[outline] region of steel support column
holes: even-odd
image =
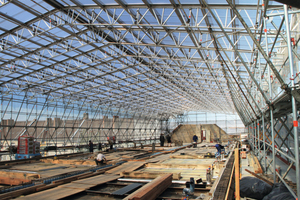
[[[295,162],[296,168],[296,175],[297,193],[297,198],[300,199],[300,175],[299,156],[299,142],[298,127],[297,110],[296,101],[293,94],[291,98],[292,104],[293,127],[294,139],[295,158],[296,164]],[[285,24],[286,26],[287,34],[286,32],[287,40],[287,45],[288,49],[289,61],[291,80],[291,85],[292,91],[295,90],[295,86],[294,79],[295,78],[294,73],[293,57],[291,45],[291,37],[290,32],[289,21],[288,10],[287,5],[284,5]]]

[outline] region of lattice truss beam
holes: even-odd
[[[267,111],[271,107],[277,109],[271,106],[275,102],[280,100],[284,94],[290,94],[292,86],[292,81],[299,82],[299,67],[298,63],[300,59],[300,55],[297,51],[299,47],[299,9],[289,7],[288,11],[290,32],[291,36],[291,41],[287,42],[287,34],[283,6],[279,8],[272,8],[268,0],[263,7],[257,7],[258,11],[256,15],[256,19],[252,22],[243,17],[241,13],[234,4],[227,1],[231,7],[235,15],[247,32],[251,38],[254,52],[252,55],[250,65],[248,65],[241,60],[249,75],[246,80],[241,78],[237,75],[230,76],[230,72],[226,78],[229,80],[228,84],[231,92],[235,91],[235,94],[232,94],[233,101],[238,112],[245,124],[249,124],[254,120],[262,117],[263,113]],[[292,77],[290,71],[289,58],[287,44],[292,44],[292,55],[294,66],[294,72],[295,76]],[[255,31],[250,29],[254,26],[258,28]],[[239,55],[237,56],[241,59]]]
[[[228,4],[213,4],[201,0],[193,5],[171,0],[164,4],[158,4],[145,0],[136,5],[121,0],[117,0],[113,3],[104,3],[98,0],[93,0],[92,4],[87,5],[82,1],[70,0],[68,4],[64,1],[45,0],[38,3],[34,1],[22,2],[24,1],[1,1],[0,44],[0,83],[3,96],[18,95],[26,95],[32,99],[43,97],[51,101],[60,101],[66,99],[104,106],[121,107],[128,109],[162,113],[178,114],[185,111],[198,110],[217,112],[234,112],[240,105],[247,112],[247,116],[242,116],[244,124],[260,112],[257,105],[257,95],[261,98],[262,106],[265,106],[262,94],[254,94],[248,89],[253,87],[254,77],[257,62],[255,46],[251,38]],[[258,34],[262,25],[258,24],[257,9],[261,5],[241,5],[235,4],[236,8],[248,24],[251,31]],[[269,30],[269,37],[276,37],[276,32]],[[280,4],[268,7],[281,9]],[[245,108],[250,105],[252,110]]]

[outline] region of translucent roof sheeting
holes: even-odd
[[[1,72],[0,81],[2,95],[26,95],[35,98],[45,97],[52,101],[68,100],[73,101],[86,101],[87,103],[143,111],[149,111],[157,113],[179,114],[188,111],[203,111],[229,113],[235,113],[236,105],[232,101],[239,96],[244,102],[246,97],[242,95],[252,83],[249,74],[253,72],[256,55],[256,48],[251,38],[239,20],[225,0],[214,1],[194,0],[185,1],[169,0],[152,1],[146,0],[118,0],[112,1],[102,0],[60,0],[16,1],[1,1],[0,14],[0,64]],[[253,1],[241,1],[235,2],[235,6],[253,33],[259,34],[261,30],[258,13],[263,7]],[[282,8],[282,5],[272,2],[268,8]],[[249,67],[249,72],[245,66]],[[230,42],[234,44],[233,48]]]

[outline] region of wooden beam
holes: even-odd
[[[253,166],[255,170],[255,173],[263,173],[262,167],[261,166],[259,162],[257,157],[254,155],[253,156],[254,166]]]
[[[148,179],[154,179],[162,175],[168,174],[169,173],[152,172],[121,172],[121,174],[119,174],[125,178],[130,178],[141,179],[139,178]],[[173,180],[180,180],[181,176],[181,173],[173,173]]]
[[[265,134],[265,135],[269,141],[270,142],[272,142],[270,138],[269,138],[267,134]]]
[[[215,191],[217,186],[218,186],[219,181],[221,177],[222,176],[218,176],[216,180],[214,182],[210,189],[206,199],[211,199],[211,198],[214,193],[214,191]],[[225,168],[222,168],[221,174],[223,172]]]
[[[24,183],[30,183],[33,181],[29,179],[16,178],[4,177],[0,177],[0,184],[8,185],[13,186],[20,185]]]
[[[45,185],[41,187],[36,188],[36,192],[38,192],[52,188],[53,188],[62,184],[64,183],[54,183],[52,182],[51,184]]]
[[[115,167],[116,166],[113,166],[98,170],[95,172],[88,172],[81,174],[66,178],[55,181],[52,181],[52,183],[36,189],[36,191],[40,191],[55,187],[63,184],[68,183],[72,181],[78,180],[86,178],[93,176],[98,175],[105,173],[105,171]]]
[[[155,163],[150,163],[146,164],[146,167],[149,168],[171,168],[188,169],[206,169],[210,167],[210,164],[198,164],[200,165],[195,164],[191,165],[193,164],[169,164],[165,163],[167,164]]]
[[[37,173],[33,172],[29,172],[14,170],[5,169],[0,171],[0,177],[5,177],[27,179],[31,179],[29,180],[40,178],[40,175]]]
[[[274,137],[275,140],[278,134],[277,132]],[[270,144],[271,146],[272,144],[272,140]],[[278,130],[278,132],[279,132],[279,131]]]
[[[172,174],[165,174],[167,175],[160,176],[155,179],[149,183],[145,185],[127,197],[123,200],[144,200],[155,199],[169,187],[172,183]]]
[[[237,148],[235,148],[235,163],[234,161],[235,165],[235,191],[236,199],[239,200],[240,200],[240,175],[239,162],[240,162],[239,158],[240,154],[239,153],[239,149]]]
[[[41,162],[40,159],[46,159],[50,158],[53,159],[54,157],[55,156],[40,157],[36,156],[36,157],[26,159],[18,160],[1,161],[0,166],[6,165],[4,166],[16,165],[28,163],[32,163]],[[91,154],[89,153],[83,153],[79,152],[81,153],[72,153],[68,154],[58,155],[57,156],[59,159],[64,158],[75,157],[85,155]]]
[[[54,183],[60,183],[62,184],[66,183],[80,179],[82,179],[82,177],[85,178],[90,175],[91,176],[97,175],[93,172],[87,172],[85,173],[74,176],[69,177],[55,181],[51,182]]]
[[[261,176],[260,176],[255,173],[250,171],[251,170],[245,169],[245,171],[246,171],[257,178],[259,178],[259,179],[264,181],[270,185],[273,186],[273,183],[270,181],[266,179]]]
[[[30,183],[33,179],[37,179],[41,177],[40,176],[38,173],[28,172],[13,170],[4,169],[0,171],[0,184],[13,185],[19,185],[25,183]]]
[[[204,159],[204,155],[170,155],[170,158],[177,159]]]

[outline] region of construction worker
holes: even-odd
[[[216,144],[215,146],[219,154],[220,156],[221,154],[221,145],[220,144]]]
[[[198,137],[197,137],[195,133],[192,139],[193,139],[193,148],[196,148],[197,146]]]
[[[106,159],[104,155],[100,153],[99,153],[96,158],[95,161],[97,166],[100,165],[104,164],[104,160],[106,163]]]
[[[98,150],[101,151],[102,151],[102,145],[100,141],[98,144]]]
[[[171,136],[168,134],[166,137],[168,144],[169,147],[171,147]]]
[[[224,146],[220,144],[221,152],[222,154],[222,151],[225,155],[225,147]]]
[[[89,145],[88,143],[89,148],[89,152],[93,153],[93,143],[90,139],[89,141]]]
[[[108,143],[110,147],[110,149],[113,149],[113,141],[109,139],[108,138]]]
[[[194,134],[193,139],[193,140],[196,144],[198,140],[198,137],[195,135],[197,134]]]
[[[165,136],[164,138],[163,134],[161,134],[160,139],[160,146],[163,147],[164,146]]]

